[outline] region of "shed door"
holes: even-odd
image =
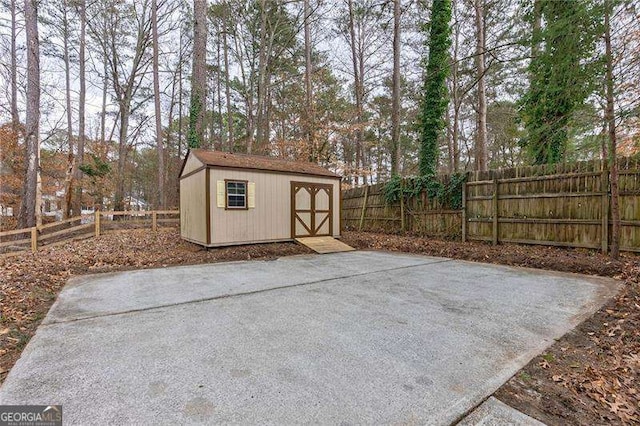
[[[330,236],[333,228],[333,185],[304,182],[291,182],[291,228],[292,238],[315,236]]]

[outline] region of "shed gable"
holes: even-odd
[[[204,167],[205,165],[194,155],[190,152],[187,156],[184,161],[182,170],[179,177],[183,177],[195,171]]]

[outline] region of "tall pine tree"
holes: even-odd
[[[556,163],[562,161],[569,141],[569,132],[574,113],[582,107],[586,98],[593,92],[595,69],[593,61],[596,37],[598,33],[598,12],[591,0],[575,1],[537,0],[534,21],[539,23],[542,19],[544,26],[534,25],[532,51],[534,55],[529,66],[530,86],[521,103],[521,113],[527,134],[524,142],[530,153],[535,164]]]
[[[207,17],[207,0],[194,0],[194,23],[193,46],[193,54],[191,100],[190,104],[188,144],[189,148],[198,148],[203,146],[205,125],[207,69],[206,65]]]
[[[429,25],[429,37],[427,43],[429,51],[425,66],[425,72],[423,90],[423,97],[420,114],[420,142],[419,171],[422,176],[433,176],[437,173],[439,139],[445,128],[444,116],[448,105],[448,93],[446,81],[450,66],[449,59],[449,49],[451,45],[451,30],[450,23],[452,11],[450,0],[434,0],[431,12],[431,21]]]

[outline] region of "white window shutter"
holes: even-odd
[[[226,203],[225,202],[225,182],[221,180],[217,180],[217,207],[220,208],[225,208]]]
[[[253,182],[249,182],[248,185],[247,192],[247,196],[248,208],[255,208],[255,183]]]

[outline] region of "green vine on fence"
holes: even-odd
[[[394,175],[385,185],[383,189],[384,198],[387,204],[391,204],[399,202],[402,196],[407,200],[418,197],[421,193],[426,193],[427,198],[431,200],[436,200],[444,209],[458,210],[462,208],[462,190],[467,178],[467,173],[457,173],[450,176],[449,180],[444,183],[430,176],[424,176],[409,178],[403,178],[398,175]]]

